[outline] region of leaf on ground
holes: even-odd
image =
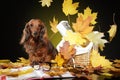
[[[112,68],[112,62],[110,62],[107,58],[106,60],[105,56],[101,56],[99,52],[98,54],[98,51],[94,50],[92,50],[90,57],[90,61],[93,67],[96,67],[101,66],[103,69]]]
[[[55,62],[57,62],[58,66],[62,66],[64,62],[64,60],[60,53],[59,52],[57,56],[56,54]]]

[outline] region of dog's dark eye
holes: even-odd
[[[44,28],[44,26],[43,25],[39,25],[40,29],[40,30]]]
[[[33,24],[28,25],[31,27],[33,27]]]
[[[41,29],[43,26],[39,24],[40,25],[38,25]]]

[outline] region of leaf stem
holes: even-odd
[[[68,15],[68,22],[71,26],[70,22],[71,24],[70,19],[70,15]]]
[[[113,15],[113,23],[116,24],[115,19],[115,12]]]

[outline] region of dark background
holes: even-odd
[[[5,0],[1,2],[0,12],[1,16],[0,37],[0,59],[9,59],[13,61],[20,57],[24,57],[26,58],[28,57],[23,48],[19,43],[22,33],[24,26],[30,19],[35,18],[39,18],[43,21],[44,21],[47,26],[49,27],[48,22],[53,19],[52,18],[53,16],[60,17],[60,20],[64,19],[63,16],[65,16],[62,12],[61,7],[62,9],[62,4],[63,0],[54,0],[49,8],[45,7],[43,8],[41,7],[41,3],[37,2],[40,0]],[[117,32],[115,37],[112,41],[111,43],[106,44],[106,47],[105,47],[103,52],[101,52],[101,55],[103,55],[110,59],[120,59],[120,7],[117,1],[119,0],[73,0],[74,2],[79,1],[79,11],[81,11],[82,12],[85,8],[89,6],[94,12],[98,12],[98,16],[97,21],[98,22],[96,26],[100,26],[101,30],[102,31],[106,31],[106,32],[110,29],[110,25],[114,24],[113,23],[113,13],[115,13],[115,21],[118,27]],[[65,18],[66,20],[66,17]]]

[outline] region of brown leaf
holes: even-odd
[[[71,57],[72,59],[72,57],[75,53],[76,51],[74,47],[74,45],[70,45],[68,41],[65,41],[62,48],[61,46],[60,49],[60,53],[63,57],[64,59],[69,60]]]

